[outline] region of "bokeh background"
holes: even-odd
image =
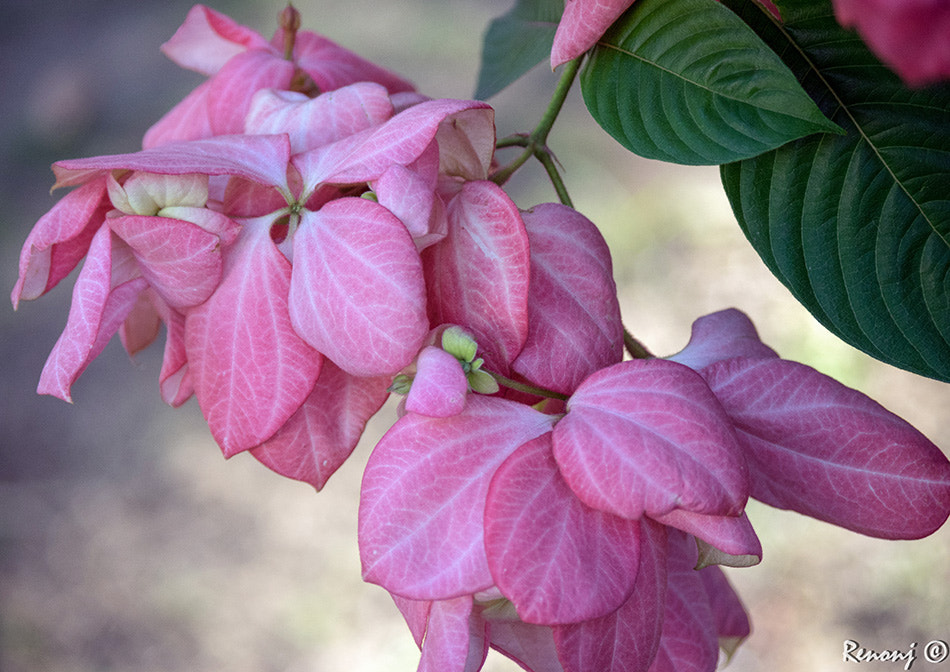
[[[159,346],[132,361],[112,343],[74,387],[74,406],[34,394],[39,372],[66,319],[72,280],[40,300],[0,313],[0,672],[302,672],[414,670],[419,654],[385,591],[360,581],[355,529],[359,477],[372,442],[367,440],[322,492],[275,476],[246,455],[224,461],[193,402],[176,411],[163,405],[157,392]],[[577,208],[600,225],[612,247],[626,325],[657,354],[669,354],[684,347],[694,318],[731,305],[748,312],[774,349],[856,386],[912,422],[947,452],[950,448],[950,429],[945,419],[950,387],[878,364],[833,338],[810,317],[762,266],[733,220],[714,169],[679,167],[637,159],[618,147],[590,120],[575,90],[551,137]],[[4,0],[0,10],[0,286],[13,288],[20,245],[36,219],[55,202],[49,164],[56,159],[137,150],[143,131],[202,79],[167,62],[158,49],[183,20],[190,2]],[[728,572],[753,616],[754,632],[727,668],[738,671],[852,670],[840,655],[845,638],[881,651],[950,638],[950,529],[918,542],[884,542],[752,503],[748,512],[763,542],[766,557],[759,567]],[[297,2],[306,26],[404,74],[432,97],[470,97],[474,89],[481,35],[489,19],[508,10],[512,0],[316,0]],[[531,129],[556,79],[543,65],[494,100],[500,135]],[[270,35],[280,3],[224,0],[212,6]],[[522,208],[556,198],[538,168],[531,166],[515,177],[511,193]],[[369,436],[378,436],[395,417],[389,406],[371,424]],[[517,666],[492,652],[487,670],[514,670]]]

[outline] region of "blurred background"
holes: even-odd
[[[0,309],[0,662],[0,672],[215,672],[414,671],[419,653],[385,591],[361,582],[355,534],[359,476],[372,442],[395,418],[391,407],[383,409],[354,456],[318,495],[308,486],[279,478],[245,455],[224,461],[193,402],[176,411],[162,405],[157,388],[160,346],[130,361],[117,342],[110,345],[74,386],[74,405],[34,394],[39,372],[67,317],[72,279],[38,301]],[[950,450],[950,428],[945,420],[950,387],[886,367],[838,342],[814,321],[761,265],[733,219],[713,168],[681,168],[637,159],[611,141],[588,117],[578,91],[573,92],[550,140],[578,209],[600,225],[611,246],[626,324],[652,351],[663,356],[684,347],[694,318],[727,306],[749,313],[765,341],[787,358],[800,360],[867,393],[913,423],[945,451]],[[5,0],[0,7],[0,287],[13,288],[20,246],[37,218],[55,203],[49,164],[59,159],[138,150],[142,132],[202,79],[165,59],[158,49],[185,17],[190,2]],[[729,664],[729,670],[852,670],[840,655],[845,638],[881,651],[950,638],[950,529],[918,542],[882,542],[753,503],[748,511],[766,550],[761,566],[728,572],[752,615],[754,633]],[[316,0],[297,3],[307,27],[405,75],[430,96],[469,98],[474,90],[481,35],[489,19],[508,10],[512,0]],[[500,135],[531,130],[556,81],[544,65],[494,99]],[[225,0],[212,6],[268,35],[274,30],[280,3]],[[539,168],[528,166],[510,186],[521,208],[556,199]],[[492,652],[486,670],[515,670],[517,666]]]

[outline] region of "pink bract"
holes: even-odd
[[[886,64],[898,73],[907,84],[918,87],[950,79],[950,3],[945,0],[834,0],[835,15],[842,26],[855,28],[873,52]]]

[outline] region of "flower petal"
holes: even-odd
[[[601,617],[617,609],[633,592],[639,564],[640,522],[628,520],[589,508],[576,498],[561,476],[551,453],[551,434],[547,433],[522,445],[500,467],[492,480],[485,510],[485,543],[489,563],[496,585],[514,605],[522,622],[546,625],[572,623]]]
[[[733,421],[752,473],[752,496],[772,506],[792,510],[875,537],[909,539],[925,537],[942,525],[950,513],[950,463],[940,450],[914,428],[867,397],[802,364],[779,359],[752,360],[740,358],[716,363],[701,372]]]
[[[490,369],[504,374],[525,343],[528,330],[528,303],[530,270],[528,237],[519,211],[500,187],[489,182],[468,182],[448,206],[449,228],[447,237],[422,252],[429,295],[428,307],[429,317],[433,324],[450,323],[462,326],[473,334]]]
[[[475,593],[493,584],[484,547],[484,511],[490,480],[500,464],[520,445],[550,430],[553,419],[529,407],[497,398],[473,396],[462,413],[448,418],[435,418],[414,414],[403,415],[375,447],[364,473],[359,514],[359,540],[364,580],[381,585],[393,593],[413,599],[443,599]]]
[[[286,477],[309,483],[318,491],[322,489],[329,478],[348,458],[356,446],[370,417],[378,411],[388,397],[389,378],[357,378],[346,373],[329,361],[324,361],[320,374],[311,394],[289,420],[268,440],[250,451],[255,458],[270,469]]]
[[[229,17],[205,6],[195,5],[189,12],[185,20],[172,37],[162,45],[161,50],[169,58],[180,66],[208,75],[215,73],[233,57],[249,49],[271,49],[269,43],[258,33],[237,23]]]
[[[85,263],[77,278],[66,326],[54,347],[43,369],[37,391],[41,394],[49,394],[71,402],[70,387],[94,358],[98,356],[135,306],[140,294],[148,285],[142,277],[129,277],[122,268],[122,261],[115,257],[131,256],[124,244],[118,241],[107,227],[101,227],[92,240]]]
[[[554,453],[564,477],[581,500],[595,508],[629,518],[661,515],[678,508],[701,513],[736,516],[742,511],[749,493],[748,471],[730,420],[701,377],[685,366],[663,360],[631,360],[606,368],[588,378],[568,401],[569,412],[554,428]]]
[[[559,204],[541,204],[522,214],[530,243],[531,273],[528,303],[528,337],[512,368],[533,383],[566,394],[572,393],[584,379],[601,369],[621,361],[623,357],[623,330],[609,250],[602,236],[593,223],[575,210]]]
[[[290,264],[270,239],[271,217],[246,221],[241,235],[227,254],[224,275],[217,289],[207,301],[189,312],[186,318],[185,341],[188,363],[199,404],[213,434],[226,456],[257,446],[271,437],[295,413],[310,394],[319,373],[322,357],[300,338],[291,325],[287,303],[291,271]]]
[[[600,618],[569,625],[555,627],[553,631],[559,657],[564,667],[564,672],[586,672],[591,669],[600,672],[646,672],[658,649],[665,608],[667,588],[667,534],[665,526],[644,519],[640,559],[636,582],[631,595],[616,611]]]
[[[92,181],[67,194],[37,222],[24,243],[19,260],[19,276],[11,294],[11,300],[15,310],[21,299],[29,300],[37,298],[54,287],[71,272],[87,252],[94,235],[101,226],[111,205],[105,197],[105,180],[101,178]]]
[[[290,291],[290,313],[294,327],[303,339],[349,373],[360,376],[392,375],[412,362],[429,331],[425,310],[425,294],[421,262],[415,247],[403,224],[382,206],[361,198],[344,198],[330,202],[317,212],[305,211],[294,237],[294,265]]]

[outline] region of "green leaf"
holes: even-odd
[[[778,3],[785,23],[778,25],[744,9],[745,0],[727,0],[783,58],[827,115],[847,132],[842,136],[824,134],[801,139],[758,157],[723,166],[720,172],[726,191],[744,233],[772,271],[819,321],[848,343],[887,363],[930,377],[950,382],[950,91],[950,85],[912,91],[874,57],[855,34],[838,27],[829,1],[786,0]]]
[[[556,29],[564,9],[564,0],[517,0],[516,4],[508,13],[493,20],[489,25],[484,37],[481,62],[475,95],[475,99],[484,100],[495,95],[547,58],[550,54]]]
[[[584,99],[595,120],[626,148],[644,157],[691,165],[714,165],[752,157],[809,134],[837,130],[822,114],[778,56],[735,14],[714,0],[637,0],[596,46],[580,77]]]

